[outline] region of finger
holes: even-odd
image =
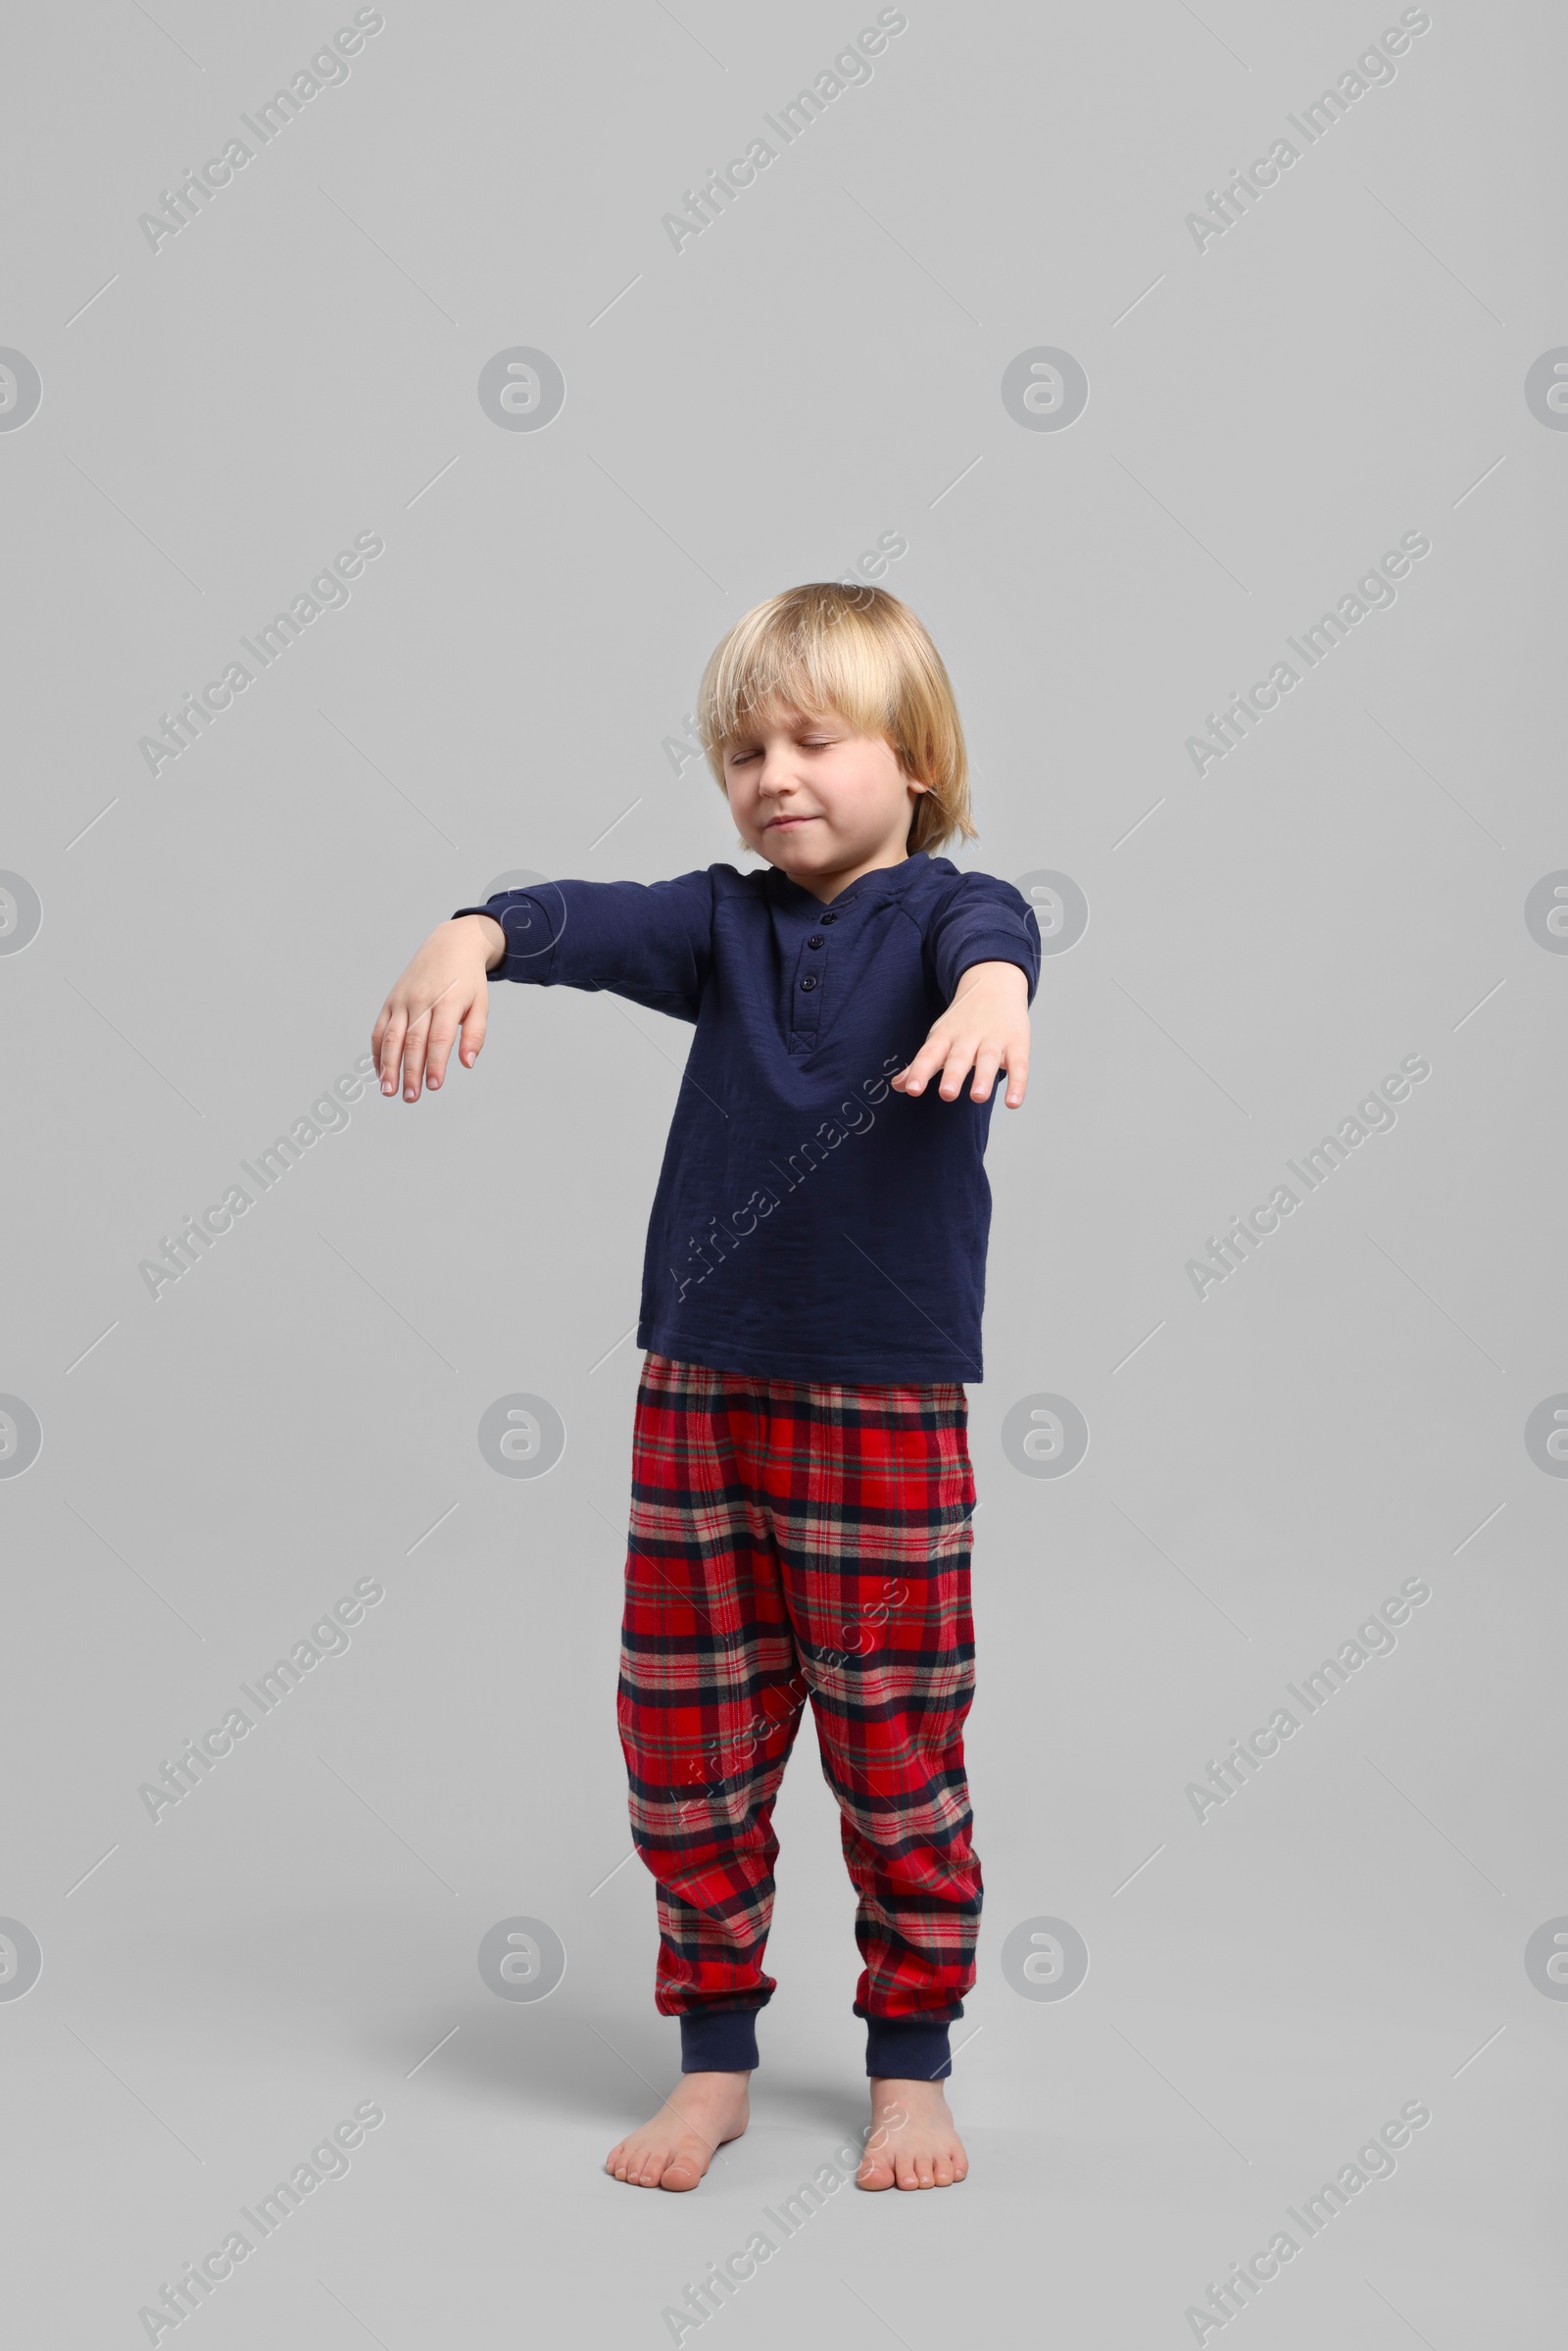
[[[947,1033],[940,1023],[932,1031],[907,1067],[892,1083],[901,1090],[912,1095],[920,1094],[930,1077],[942,1067],[948,1051]]]
[[[452,1049],[457,1041],[460,1022],[456,999],[450,995],[439,1000],[433,1009],[427,1038],[426,1056],[426,1083],[429,1090],[437,1090],[442,1083]]]
[[[989,1101],[1002,1059],[1002,1050],[999,1046],[985,1044],[980,1047],[975,1060],[973,1080],[970,1089],[971,1099],[978,1102]]]
[[[962,1090],[965,1078],[974,1063],[977,1041],[971,1037],[952,1039],[947,1052],[939,1090],[943,1101],[955,1101]]]
[[[437,1090],[443,1081],[451,1052],[457,1040],[466,1006],[465,1003],[466,988],[455,980],[445,988],[432,1006],[426,1049],[426,1082],[429,1090]]]
[[[383,1096],[395,1093],[407,1023],[406,1016],[400,1006],[383,1015],[384,1029],[380,1027],[381,1041],[377,1060]]]
[[[1028,1049],[1021,1047],[1007,1053],[1007,1067],[1008,1082],[1004,1101],[1007,1107],[1021,1106],[1026,1095],[1029,1066]]]
[[[488,986],[482,980],[463,1018],[463,1041],[460,1057],[465,1066],[472,1068],[485,1040],[488,1018]]]
[[[429,1036],[430,1010],[428,1006],[413,1015],[409,1022],[404,1048],[403,1070],[403,1098],[407,1102],[417,1100],[423,1077]]]

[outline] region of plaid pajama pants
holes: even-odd
[[[774,1895],[773,1806],[807,1698],[812,1704],[822,1770],[840,1807],[843,1850],[858,1898],[856,1933],[862,1963],[854,2011],[870,2022],[870,2073],[946,2072],[946,2028],[971,1984],[983,1885],[971,1834],[961,1732],[974,1690],[969,1568],[974,1484],[966,1444],[967,1400],[961,1384],[844,1386],[731,1374],[649,1352],[639,1384],[617,1711],[636,1848],[657,1882],[660,1934],[656,2007],[682,2020],[684,2066],[755,2063],[751,2016],[776,1988],[761,1965]],[[937,2065],[891,2062],[897,2048],[938,2057]]]

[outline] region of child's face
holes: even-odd
[[[904,857],[913,804],[923,787],[906,776],[891,746],[884,738],[858,734],[837,713],[808,714],[783,705],[759,713],[749,730],[724,748],[725,784],[737,828],[748,846],[796,880],[806,883],[898,861]]]

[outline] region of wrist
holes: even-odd
[[[478,941],[487,971],[493,970],[505,959],[508,944],[505,931],[497,919],[485,913],[470,913],[454,918],[457,927],[473,926],[473,935]]]
[[[1020,1000],[1027,1004],[1029,987],[1028,976],[1021,965],[1006,959],[981,960],[966,967],[958,978],[954,1001],[969,993],[977,986],[996,986],[1014,989]]]

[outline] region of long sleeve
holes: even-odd
[[[983,873],[958,874],[956,885],[929,919],[924,939],[942,994],[951,1003],[963,971],[978,961],[1010,960],[1025,971],[1031,1004],[1040,974],[1041,946],[1037,919],[1030,905],[1010,882]]]
[[[563,985],[589,991],[607,990],[677,1018],[696,1022],[712,958],[714,889],[711,870],[700,870],[658,883],[562,881],[497,894],[484,904],[459,907],[457,914],[486,913],[499,922],[507,937],[507,954],[492,977],[546,986]]]

